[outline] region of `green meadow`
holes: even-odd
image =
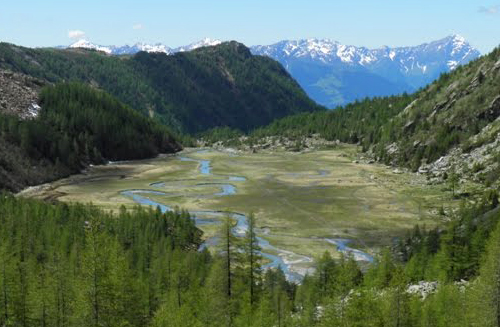
[[[443,186],[426,185],[425,177],[410,173],[395,174],[392,168],[378,164],[356,163],[357,147],[343,145],[333,149],[301,152],[269,151],[265,152],[236,154],[213,150],[199,152],[195,149],[188,149],[175,156],[166,156],[150,160],[114,163],[90,168],[85,172],[56,182],[24,191],[24,195],[38,198],[71,202],[90,202],[104,209],[117,211],[120,206],[133,207],[135,202],[120,193],[125,190],[138,189],[162,191],[165,195],[148,195],[151,200],[173,207],[177,206],[191,211],[216,210],[255,214],[260,235],[268,240],[273,246],[300,255],[317,256],[327,249],[337,256],[334,246],[326,242],[324,238],[346,238],[354,240],[352,246],[372,254],[376,253],[380,246],[390,244],[394,237],[402,236],[417,224],[431,228],[442,222],[437,210],[443,202],[447,206],[454,206],[449,192],[443,191]],[[198,160],[210,160],[213,175],[200,174],[198,162],[178,160],[182,156]],[[236,194],[224,196],[214,195],[222,190],[219,185],[199,185],[206,183],[220,183],[231,184],[236,187]],[[211,237],[217,231],[215,226],[202,227],[206,235]],[[228,181],[228,176],[245,176],[245,181]],[[165,182],[161,187],[150,186],[156,182]]]

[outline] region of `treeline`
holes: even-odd
[[[197,138],[203,141],[209,145],[213,145],[215,143],[219,142],[223,142],[225,146],[237,145],[241,145],[239,138],[245,135],[242,131],[228,127],[217,127],[206,131],[202,133],[197,134]]]
[[[322,107],[314,103],[305,93],[297,83],[279,63],[269,58],[252,55],[249,49],[242,44],[232,41],[213,47],[206,47],[183,53],[168,56],[160,53],[149,53],[141,52],[132,57],[131,63],[136,70],[141,72],[163,99],[167,99],[170,110],[175,113],[175,117],[182,123],[184,131],[191,133],[201,132],[214,127],[227,126],[245,131],[264,125],[275,119],[300,112],[320,110]]]
[[[141,115],[123,104],[108,94],[85,85],[76,83],[58,85],[44,89],[40,96],[40,104],[42,108],[39,119],[31,121],[34,125],[43,124],[47,127],[51,126],[54,134],[43,140],[36,126],[27,127],[30,150],[37,150],[50,158],[58,158],[71,167],[78,167],[79,162],[86,161],[92,163],[100,163],[103,159],[112,160],[138,159],[154,156],[161,153],[178,151],[180,147],[169,132],[167,128]],[[21,140],[26,137],[21,134]]]
[[[0,146],[6,149],[0,153],[0,169],[5,178],[0,181],[0,187],[16,190],[23,186],[44,181],[40,176],[47,175],[47,179],[77,172],[90,164],[100,164],[110,160],[126,160],[152,157],[158,154],[178,151],[180,146],[167,128],[137,113],[106,93],[81,84],[71,83],[44,88],[40,96],[40,104],[42,108],[37,119],[23,120],[13,116],[0,115]],[[35,164],[40,169],[32,169]]]

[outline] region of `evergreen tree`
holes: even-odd
[[[261,249],[259,245],[255,230],[255,217],[253,213],[248,215],[247,223],[248,225],[248,230],[246,232],[244,244],[243,248],[246,258],[247,283],[249,287],[249,295],[250,305],[252,309],[254,305],[257,302],[259,293],[259,288],[261,284],[261,257],[260,253]]]
[[[410,301],[408,293],[406,292],[407,284],[403,269],[401,267],[397,267],[391,280],[386,311],[384,317],[386,326],[401,327],[407,327],[411,326],[410,319],[410,310],[409,303]]]
[[[336,283],[335,279],[337,271],[337,268],[335,262],[328,251],[325,251],[322,257],[317,261],[316,268],[316,274],[318,277],[318,286],[320,293],[321,297],[329,296],[333,296],[335,283]]]
[[[496,327],[500,326],[500,224],[498,224],[491,236],[487,247],[483,265],[482,265],[477,283],[475,286],[474,300],[474,319],[471,321],[473,326]]]

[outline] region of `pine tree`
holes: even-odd
[[[459,181],[459,177],[457,173],[456,172],[454,165],[451,169],[449,174],[448,175],[448,180],[450,187],[452,191],[452,197],[455,198],[456,194],[456,188]]]
[[[81,313],[83,321],[88,325],[97,327],[103,325],[119,325],[125,321],[125,311],[131,309],[124,306],[135,302],[125,303],[124,298],[124,278],[127,271],[126,265],[120,256],[119,247],[115,239],[104,230],[105,226],[96,218],[92,216],[86,227],[86,238],[87,242],[82,265],[82,279],[83,297],[81,300]]]
[[[388,297],[387,310],[385,314],[386,324],[387,326],[400,327],[405,327],[410,326],[409,297],[406,291],[407,284],[403,269],[398,266],[395,270],[389,286],[390,286]]]
[[[221,233],[221,254],[223,258],[224,266],[224,273],[226,281],[225,284],[225,290],[226,294],[229,299],[232,297],[233,277],[233,271],[234,269],[236,252],[235,245],[237,241],[232,232],[232,222],[231,217],[227,215],[223,223]]]
[[[494,327],[500,327],[500,224],[497,225],[489,240],[486,251],[485,259],[481,267],[477,285],[475,286],[474,299],[474,318],[471,323],[475,326]]]
[[[0,325],[4,326],[8,324],[9,320],[11,317],[11,295],[12,289],[11,280],[12,260],[11,255],[8,251],[6,244],[2,244],[0,247],[0,304],[1,302],[0,309]]]
[[[249,295],[250,305],[253,309],[254,304],[258,298],[258,288],[261,282],[261,257],[260,253],[261,249],[259,245],[255,230],[255,217],[252,212],[248,217],[247,224],[248,222],[248,229],[246,232],[245,241],[243,249],[246,257],[247,272],[249,289]]]

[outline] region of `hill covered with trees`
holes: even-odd
[[[51,83],[76,81],[97,86],[144,115],[152,117],[173,129],[185,133],[193,133],[219,126],[227,126],[247,131],[269,123],[275,119],[299,112],[320,110],[322,108],[309,99],[305,93],[280,64],[269,58],[252,55],[247,47],[236,42],[228,42],[216,46],[197,49],[193,51],[171,55],[156,53],[139,53],[132,57],[124,56],[109,56],[103,53],[80,49],[33,49],[20,47],[5,43],[0,43],[0,68],[22,73]]]
[[[36,118],[23,120],[16,116],[4,114],[0,116],[0,187],[14,190],[77,172],[90,164],[100,164],[110,160],[122,160],[148,158],[158,154],[178,151],[181,147],[166,127],[145,117],[124,105],[113,97],[103,92],[81,84],[70,83],[44,88],[40,95],[41,110]]]
[[[437,81],[414,94],[383,98],[366,99],[332,111],[300,114],[286,117],[257,130],[252,133],[253,139],[258,139],[266,136],[279,135],[297,138],[318,134],[327,139],[359,144],[373,157],[388,164],[403,166],[429,174],[433,178],[437,177],[446,179],[447,171],[454,170],[458,173],[469,176],[477,182],[489,184],[494,183],[500,175],[499,119],[500,111],[500,48],[491,53],[440,77]]]

